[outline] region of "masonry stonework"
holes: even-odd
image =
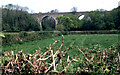
[[[84,15],[90,12],[87,11],[85,12],[66,12],[52,13],[39,13],[31,14],[32,16],[36,18],[40,25],[41,30],[42,30],[42,26],[41,23],[43,18],[47,16],[49,16],[53,18],[55,21],[57,25],[58,22],[56,18],[59,16],[63,16],[67,14],[75,14],[78,18],[82,15]]]

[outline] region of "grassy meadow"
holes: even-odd
[[[93,47],[94,45],[101,46],[101,48],[106,49],[104,48],[108,48],[112,45],[117,46],[118,42],[118,35],[116,34],[77,34],[75,35],[64,35],[64,44],[62,48],[63,49],[71,48],[70,49],[70,53],[73,52],[73,53],[78,51],[78,47],[83,49]],[[2,50],[5,51],[12,50],[16,51],[14,50],[18,51],[23,50],[24,53],[33,53],[33,51],[40,49],[44,52],[45,50],[46,52],[47,48],[55,42],[53,41],[60,40],[60,42],[55,45],[55,48],[58,49],[61,43],[61,38],[62,40],[61,36],[57,36],[57,37],[50,38],[46,38],[39,40],[30,41],[22,43],[18,43],[9,45],[3,45],[3,46]]]

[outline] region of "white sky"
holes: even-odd
[[[11,4],[17,5],[17,4],[24,7],[28,7],[30,10],[31,11],[36,12],[34,13],[43,12],[43,13],[46,12],[50,11],[54,9],[58,9],[60,13],[61,12],[70,12],[71,8],[75,6],[75,8],[76,6],[78,10],[76,11],[89,11],[99,9],[112,10],[112,9],[117,7],[118,5],[118,3],[120,0],[2,0],[0,2],[0,6],[2,4],[2,5]],[[1,2],[2,1],[2,3]]]

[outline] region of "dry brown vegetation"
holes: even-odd
[[[94,73],[98,73],[119,74],[120,72],[120,52],[116,49],[111,47],[108,51],[107,49],[101,50],[100,48],[96,49],[87,49],[83,50],[80,48],[78,48],[79,50],[83,55],[82,57],[79,57],[75,59],[72,56],[71,58],[68,54],[67,57],[66,54],[70,51],[65,50],[67,51],[61,49],[64,43],[64,37],[62,34],[62,42],[60,46],[57,50],[54,51],[53,48],[55,44],[59,42],[59,40],[57,40],[51,45],[47,51],[43,53],[41,50],[42,49],[37,50],[32,54],[24,54],[22,51],[22,49],[20,52],[16,53],[15,52],[11,50],[12,51],[7,51],[3,53],[2,62],[3,60],[2,70],[2,74],[35,74],[39,74],[56,73],[60,74],[64,73],[68,73],[67,69],[71,67],[70,66],[72,63],[73,62],[82,64],[75,67],[77,68],[76,72],[74,68],[71,69],[73,70],[69,72],[72,73],[77,73],[75,72],[83,73],[81,72]],[[65,57],[65,55],[66,56],[66,60]],[[73,67],[74,67],[74,65],[72,65]],[[61,70],[58,69],[61,68]]]
[[[33,74],[42,74],[46,73],[45,74],[49,72],[50,72],[53,68],[55,72],[56,70],[56,66],[58,62],[59,62],[62,57],[62,56],[68,51],[64,52],[60,50],[62,48],[64,41],[64,37],[62,34],[62,41],[61,45],[58,50],[57,50],[54,54],[52,49],[54,45],[58,42],[59,42],[59,40],[54,42],[50,48],[49,49],[49,50],[44,53],[41,52],[40,54],[40,50],[36,50],[36,52],[31,55],[32,54],[29,54],[27,55],[22,52],[22,50],[16,54],[14,54],[14,51],[6,52],[4,52],[4,54],[3,58],[7,57],[9,61],[7,62],[6,60],[2,69],[4,74],[24,74],[27,70],[28,72],[26,73],[30,74],[28,73]],[[61,72],[61,73],[64,72],[65,69],[68,68],[70,63],[76,60],[72,59],[74,60],[70,60],[69,57],[69,55],[67,59],[67,61],[66,59],[68,65],[66,66],[64,66],[64,68]],[[44,62],[50,58],[52,57],[52,63]],[[32,72],[30,70],[31,68]]]

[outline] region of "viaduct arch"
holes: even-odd
[[[79,19],[79,17],[88,13],[90,12],[86,11],[84,12],[65,12],[51,13],[40,13],[30,14],[35,18],[36,18],[40,25],[41,30],[42,30],[42,26],[41,22],[42,24],[42,19],[46,17],[47,16],[52,17],[55,21],[56,25],[58,22],[56,18],[59,16],[63,16],[67,14],[73,14],[77,16]]]

